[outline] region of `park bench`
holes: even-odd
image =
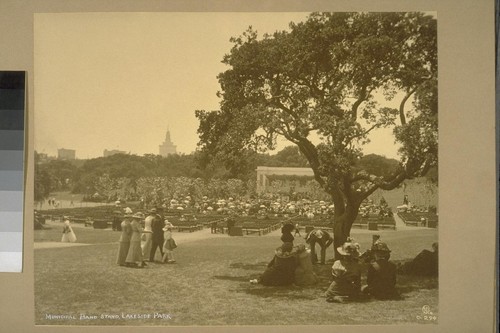
[[[88,223],[92,223],[92,225],[94,228],[95,229],[106,229],[110,224],[111,226],[112,222],[107,220],[108,219],[95,219],[92,221],[89,217],[88,219]]]
[[[182,225],[174,227],[176,228],[178,232],[186,231],[193,232],[199,230],[199,226],[195,225]]]
[[[85,226],[87,226],[86,222],[87,220],[86,218],[78,217],[70,217],[69,220],[73,223],[78,223],[85,224]]]
[[[421,222],[420,221],[412,220],[404,220],[405,225],[416,226],[420,226],[421,224]]]
[[[380,229],[387,229],[396,230],[396,225],[394,224],[389,224],[382,223],[377,225],[377,227]]]

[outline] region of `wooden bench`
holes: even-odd
[[[396,230],[396,225],[394,224],[378,224],[378,228],[381,229],[389,229]]]
[[[192,232],[199,230],[199,226],[195,225],[183,225],[179,226],[176,226],[177,231],[180,232],[187,230],[187,231]]]
[[[420,221],[408,220],[404,220],[405,225],[418,226],[422,223]]]
[[[265,228],[249,227],[244,227],[243,229],[246,233],[246,235],[253,234],[258,234],[259,236],[264,235],[270,232],[269,228]]]

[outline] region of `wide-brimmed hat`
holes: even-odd
[[[389,253],[392,251],[388,248],[387,244],[379,241],[376,241],[372,246],[371,250],[374,252],[380,252]]]
[[[155,208],[153,208],[149,210],[149,213],[157,213],[157,209]]]
[[[171,223],[167,220],[165,220],[165,228],[164,226],[163,231],[167,231],[167,230],[172,228],[174,227],[172,223]]]
[[[132,218],[137,219],[144,219],[144,215],[140,212],[138,212],[134,214],[133,213]]]
[[[337,250],[341,255],[354,257],[358,257],[359,255],[359,244],[352,242],[345,242],[342,246],[337,248]]]
[[[321,239],[322,238],[324,234],[323,230],[319,229],[317,229],[313,231],[314,235],[319,239]]]

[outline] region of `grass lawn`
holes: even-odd
[[[120,267],[115,264],[119,233],[110,231],[80,228],[75,230],[79,241],[93,245],[58,248],[35,249],[35,321],[37,325],[130,325],[167,326],[212,325],[276,325],[401,324],[421,324],[438,322],[418,319],[422,314],[422,307],[427,304],[436,316],[438,312],[438,278],[398,276],[398,286],[405,299],[398,301],[371,301],[343,304],[327,303],[322,295],[329,285],[331,264],[314,266],[321,282],[312,287],[268,287],[250,284],[249,280],[258,277],[265,269],[267,262],[272,258],[274,248],[280,245],[279,235],[232,237],[224,237],[179,243],[175,253],[178,263],[170,265],[151,263],[144,269],[135,269]],[[391,260],[398,261],[410,259],[437,240],[437,229],[422,229],[407,231],[377,231],[392,250]],[[35,241],[60,241],[60,229],[35,230]],[[353,236],[361,245],[363,251],[370,246],[372,232],[353,230]],[[71,315],[76,319],[47,319],[52,315]],[[80,315],[96,316],[96,319],[80,319]],[[296,244],[304,242],[302,238],[296,238]],[[327,258],[334,254],[330,247]],[[129,319],[121,318],[128,315]]]

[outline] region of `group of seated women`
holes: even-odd
[[[366,264],[360,260],[359,245],[349,238],[342,246],[337,248],[340,258],[333,263],[332,270],[332,281],[325,294],[327,302],[341,302],[364,299],[370,296],[379,299],[396,299],[400,298],[396,288],[396,265],[389,261],[390,251],[387,245],[379,240],[373,243],[371,250],[371,259]],[[252,283],[259,283],[266,286],[282,286],[294,284],[301,286],[318,283],[318,279],[313,270],[313,264],[310,250],[303,244],[294,247],[292,242],[283,242],[282,246],[277,248],[273,258],[262,275],[257,279],[251,280]],[[361,288],[361,275],[365,270],[367,274],[367,285]]]

